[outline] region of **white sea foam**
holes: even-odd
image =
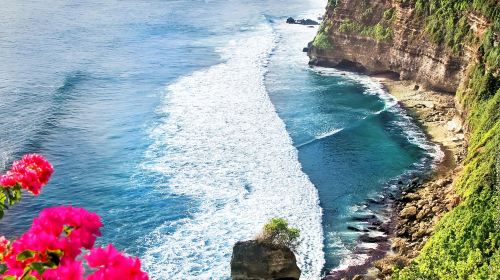
[[[317,190],[302,171],[297,152],[266,92],[263,80],[268,56],[273,47],[275,37],[270,27],[261,26],[259,30],[245,33],[245,37],[234,40],[228,47],[220,50],[225,62],[193,73],[180,79],[168,87],[164,102],[159,109],[166,118],[151,131],[151,136],[154,141],[148,152],[149,161],[144,164],[144,168],[163,174],[169,181],[165,192],[192,197],[200,203],[189,218],[177,223],[173,233],[165,233],[171,224],[162,225],[145,238],[147,249],[142,258],[146,269],[154,279],[228,279],[230,275],[230,259],[233,245],[236,241],[252,238],[270,217],[284,217],[301,230],[301,243],[298,249],[297,256],[303,279],[318,279],[324,263],[321,215]]]

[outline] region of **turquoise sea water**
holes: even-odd
[[[0,169],[7,169],[11,161],[28,152],[41,152],[53,163],[56,171],[51,182],[38,198],[24,197],[22,202],[11,209],[0,223],[0,233],[11,237],[21,234],[42,208],[62,204],[81,206],[98,213],[105,223],[100,244],[113,243],[120,249],[140,257],[145,268],[156,279],[226,279],[229,275],[229,263],[233,242],[253,237],[270,217],[282,216],[301,229],[302,242],[297,254],[306,279],[316,279],[326,270],[342,267],[362,260],[365,256],[352,254],[358,245],[357,234],[346,229],[348,225],[364,226],[352,221],[352,216],[373,213],[365,199],[380,197],[402,174],[429,169],[435,149],[378,84],[366,77],[325,69],[308,67],[302,48],[313,38],[317,28],[284,24],[287,16],[315,18],[324,11],[324,1],[152,1],[49,1],[5,1],[0,11]]]

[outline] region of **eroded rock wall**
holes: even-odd
[[[314,65],[344,68],[349,68],[369,74],[390,73],[404,80],[413,80],[428,88],[448,92],[455,92],[468,65],[474,58],[473,50],[468,49],[461,55],[453,53],[450,49],[433,43],[424,31],[424,22],[415,13],[411,6],[403,4],[396,0],[337,0],[335,8],[332,3],[327,9],[322,29],[329,38],[330,47],[322,49],[311,44],[309,49],[310,63]],[[378,24],[387,27],[391,34],[390,38],[382,40],[359,29],[363,27],[372,28]],[[349,23],[355,24],[358,30],[349,30]],[[393,14],[390,19],[384,18],[389,14]]]

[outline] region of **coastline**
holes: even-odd
[[[439,145],[444,153],[444,157],[436,166],[432,175],[426,178],[415,178],[391,205],[392,213],[389,237],[390,248],[382,258],[373,262],[371,267],[361,279],[386,279],[395,267],[405,267],[416,257],[428,238],[433,232],[434,227],[443,215],[460,203],[460,197],[455,193],[452,185],[453,179],[460,172],[465,151],[465,139],[462,128],[463,124],[455,107],[455,100],[453,94],[439,92],[423,89],[413,81],[398,81],[382,75],[377,75],[372,77],[381,83],[384,87],[413,118],[424,131],[431,141]]]
[[[421,174],[411,178],[406,182],[399,182],[401,189],[397,195],[389,194],[375,204],[385,205],[389,220],[380,224],[374,223],[380,231],[384,232],[386,236],[369,240],[377,245],[374,249],[363,251],[369,256],[363,263],[350,266],[344,269],[330,271],[321,279],[325,280],[346,279],[388,279],[394,268],[407,266],[418,253],[432,233],[434,227],[442,215],[460,203],[460,198],[455,193],[452,186],[453,179],[461,169],[461,162],[464,156],[464,138],[462,128],[462,122],[455,107],[455,100],[453,94],[439,92],[423,89],[410,80],[403,81],[397,80],[387,75],[372,75],[371,78],[381,83],[385,90],[396,99],[399,104],[414,120],[432,142],[439,145],[444,155],[441,159],[436,162],[431,174]]]

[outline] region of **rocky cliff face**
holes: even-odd
[[[448,92],[456,91],[467,67],[474,58],[474,50],[467,49],[460,55],[442,46],[433,44],[428,36],[424,35],[424,21],[415,15],[414,8],[407,4],[401,3],[408,1],[385,0],[337,0],[330,3],[320,31],[327,37],[329,46],[325,48],[313,43],[309,49],[310,63],[314,65],[332,67],[349,68],[369,74],[389,73],[403,80],[413,80],[428,88]],[[479,30],[484,29],[485,21],[479,17],[470,17],[470,25]]]
[[[294,254],[289,248],[283,247],[274,247],[255,240],[236,242],[233,248],[233,253],[231,261],[231,276],[233,280],[279,280],[277,279],[297,280],[300,278],[301,272],[296,263],[296,259]]]
[[[425,245],[411,254],[413,259],[409,266],[390,275],[390,279],[500,279],[500,232],[498,224],[500,220],[500,175],[500,94],[500,1],[490,0],[329,0],[326,15],[317,35],[309,47],[310,64],[351,69],[371,74],[389,73],[403,80],[412,80],[430,89],[455,93],[455,104],[464,122],[466,154],[454,171],[451,189],[456,193],[446,213],[428,233],[428,224],[419,225],[417,231],[400,233]],[[399,212],[404,220],[433,217],[440,211],[426,211],[422,214],[413,211],[419,203],[410,202]],[[438,200],[443,200],[443,195],[433,195],[428,201],[430,205]],[[401,242],[393,242],[393,250],[401,251]],[[391,273],[393,265],[386,269]]]

